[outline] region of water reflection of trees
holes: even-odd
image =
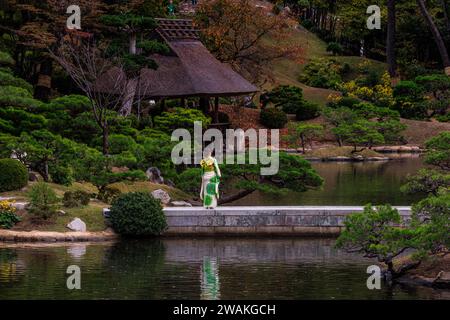
[[[17,271],[17,255],[15,251],[10,249],[0,249],[0,283],[9,283],[18,281],[19,275]]]
[[[304,193],[287,192],[285,195],[272,197],[256,192],[249,196],[234,203],[237,205],[363,205],[369,202],[374,203],[390,203],[396,205],[405,205],[413,202],[417,199],[413,196],[402,194],[400,191],[400,187],[405,181],[408,174],[415,174],[423,165],[421,158],[407,158],[390,161],[360,162],[314,162],[313,166],[325,181],[322,190],[311,190]]]
[[[163,241],[156,239],[154,240],[135,240],[121,241],[116,243],[107,251],[104,261],[104,274],[103,281],[105,281],[111,292],[115,292],[116,298],[123,299],[131,298],[144,299],[158,299],[161,292],[158,290],[160,277],[164,266],[165,252],[165,247]]]

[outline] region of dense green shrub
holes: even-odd
[[[57,165],[53,165],[49,167],[49,173],[51,177],[52,182],[63,185],[68,186],[70,186],[74,181],[72,168],[69,166]]]
[[[393,94],[395,98],[407,98],[405,97],[412,99],[422,99],[423,97],[424,89],[416,83],[413,81],[409,81],[405,80],[400,82],[396,85],[394,89]]]
[[[308,19],[305,19],[301,21],[301,25],[308,30],[310,30],[314,27],[314,23],[312,21]]]
[[[15,62],[14,61],[14,60],[9,53],[2,51],[0,51],[0,66],[13,66]]]
[[[287,103],[282,105],[281,110],[287,114],[296,114],[299,108],[302,106],[303,102],[304,101],[294,101],[292,102],[287,102]]]
[[[335,42],[329,42],[326,49],[327,52],[331,52],[334,55],[341,55],[343,51],[343,49],[341,45],[339,43]]]
[[[27,108],[29,110],[42,106],[43,104],[42,102],[33,98],[30,92],[26,89],[9,85],[5,86],[0,86],[0,107],[7,106],[11,106]]]
[[[433,169],[423,168],[418,171],[415,175],[409,175],[405,184],[401,187],[401,191],[407,194],[415,194],[430,195],[437,196],[441,192],[445,193],[445,190],[450,190],[450,173],[446,173]]]
[[[54,135],[46,130],[35,130],[30,133],[22,132],[21,137],[14,137],[9,139],[9,143],[6,144],[6,148],[17,155],[21,162],[27,165],[30,170],[36,171],[47,181],[51,180],[49,174],[53,173],[61,179],[65,179],[64,175],[69,171],[66,170],[59,174],[57,166],[66,168],[72,163],[79,159],[79,155],[86,146],[78,144],[68,139],[63,138],[58,135]]]
[[[299,78],[300,82],[304,83],[310,86],[324,88],[336,89],[338,85],[342,82],[341,73],[343,69],[341,64],[336,61],[332,59],[313,59],[306,65],[302,73]]]
[[[117,188],[109,186],[106,186],[100,190],[97,196],[98,199],[103,202],[108,203],[112,203],[114,199],[121,195],[122,192]]]
[[[280,107],[285,113],[292,114],[296,114],[298,109],[302,106],[304,102],[303,95],[303,91],[300,87],[284,85],[282,85],[275,88],[267,94],[267,102],[271,102],[275,107]]]
[[[434,96],[437,99],[439,94],[443,94],[447,93],[448,95],[448,90],[450,90],[450,78],[444,74],[430,74],[432,75],[419,76],[415,78],[415,83],[420,86],[424,88],[426,92],[431,92]]]
[[[28,172],[26,167],[20,162],[14,159],[0,159],[0,192],[16,190],[20,189],[27,185],[28,181]]]
[[[39,182],[33,185],[29,193],[30,201],[28,208],[28,212],[34,216],[35,218],[46,219],[53,217],[56,213],[58,199],[54,191],[47,183],[43,182]]]
[[[201,182],[201,169],[199,168],[188,168],[178,175],[176,181],[176,187],[190,194],[192,194],[198,196],[200,190]]]
[[[136,145],[137,145],[133,138],[130,138],[132,137],[121,134],[113,134],[109,136],[109,150],[111,154],[119,154],[128,151],[132,152],[136,149]]]
[[[443,251],[450,246],[450,239],[449,235],[450,225],[450,192],[444,192],[436,196],[430,196],[413,205],[412,210],[412,226],[416,228],[416,239],[415,243],[418,244],[418,249],[425,250],[435,254]]]
[[[150,128],[145,128],[139,132],[137,138],[136,142],[140,143],[144,142],[147,138],[158,140],[170,141],[170,137],[168,134],[156,129]]]
[[[281,110],[277,108],[268,108],[261,110],[260,117],[260,122],[265,126],[271,129],[279,129],[284,127],[288,121],[286,113]]]
[[[76,191],[68,191],[64,193],[63,201],[63,205],[66,207],[78,207],[88,205],[90,200],[91,195],[84,191],[78,190]]]
[[[393,96],[395,100],[395,109],[399,112],[402,117],[410,119],[423,119],[427,117],[427,106],[424,100],[424,88],[416,83],[412,81],[401,81],[395,87],[393,91]]]
[[[85,96],[77,95],[69,95],[53,99],[47,104],[40,106],[37,110],[38,113],[48,119],[47,129],[56,134],[59,134],[67,138],[93,146],[95,140],[93,138],[101,135],[101,131],[98,125],[95,121],[92,115],[90,101]]]
[[[353,106],[360,103],[361,101],[360,99],[353,97],[345,96],[335,101],[331,101],[328,103],[328,107],[337,108],[342,107],[346,107],[352,109]]]
[[[400,114],[402,118],[419,120],[423,120],[427,118],[428,116],[427,111],[427,107],[426,103],[422,102],[419,103],[411,101],[398,101],[395,106],[395,110],[397,110]]]
[[[425,142],[425,146],[427,150],[426,156],[425,158],[425,162],[432,165],[440,167],[443,171],[444,170],[450,171],[450,131],[444,131]]]
[[[370,148],[377,144],[381,144],[385,142],[384,136],[377,130],[377,124],[363,119],[358,119],[357,121],[350,123],[345,123],[338,126],[332,129],[332,131],[334,134],[345,142],[353,146],[353,152],[357,152],[357,146],[361,146],[365,148]]]
[[[400,57],[399,56],[398,63],[399,67],[402,78],[407,79],[413,79],[418,76],[430,74],[434,72],[433,70],[428,69],[421,64],[416,60],[410,61],[409,59],[406,61]]]
[[[130,169],[136,169],[138,165],[138,159],[137,159],[135,154],[131,151],[125,151],[119,154],[110,155],[111,162],[114,166],[121,167],[126,167]],[[138,146],[136,147],[142,150],[142,146]],[[139,154],[141,156],[142,151],[140,151]]]
[[[363,76],[358,77],[356,80],[356,84],[361,87],[373,87],[377,85],[382,83],[383,72],[376,70],[371,69]]]
[[[173,109],[173,111],[169,112],[164,112],[159,116],[155,116],[154,123],[156,128],[170,134],[174,130],[180,128],[184,128],[190,131],[194,131],[194,121],[201,121],[203,128],[210,124],[211,120],[210,118],[205,116],[200,110],[194,109],[187,109],[178,107]]]
[[[449,108],[450,102],[450,78],[444,74],[433,74],[429,75],[416,77],[415,82],[422,87],[423,87],[428,96],[432,97],[432,99],[427,99],[426,104],[428,111],[429,117],[438,116],[445,117]]]
[[[296,119],[300,121],[313,119],[319,116],[320,114],[320,108],[318,104],[308,101],[306,101],[298,107],[296,111]]]
[[[139,169],[146,170],[150,167],[156,167],[160,169],[165,178],[173,179],[176,175],[175,166],[171,159],[171,155],[172,149],[176,142],[172,142],[169,136],[164,135],[159,138],[146,138],[141,145],[143,149],[139,149],[142,153],[138,165]]]
[[[56,111],[64,111],[72,117],[91,110],[91,102],[86,96],[73,94],[72,95],[68,95],[56,98],[50,101],[47,105],[47,111],[46,115],[49,116]]]
[[[47,120],[43,116],[34,114],[18,108],[12,107],[5,107],[0,109],[0,131],[11,134],[15,135],[19,135],[23,132],[30,132],[36,130],[45,129],[47,124]]]
[[[135,192],[131,193],[123,194],[114,200],[111,207],[110,216],[113,229],[120,234],[132,236],[143,236],[158,235],[167,228],[166,218],[159,200],[153,198],[150,194],[141,192]]]
[[[25,89],[32,94],[33,92],[33,86],[26,81],[21,78],[16,77],[10,73],[5,71],[0,71],[0,86],[11,86],[23,88]]]
[[[302,88],[294,86],[286,85],[281,85],[274,88],[274,89],[267,93],[267,97],[269,102],[273,103],[276,107],[282,106],[287,103],[295,101],[301,101],[303,98],[303,92]]]
[[[439,115],[435,116],[435,119],[440,122],[450,122],[450,112],[443,115]]]

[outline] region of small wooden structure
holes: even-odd
[[[178,19],[156,19],[158,24],[156,31],[161,40],[165,42],[170,49],[170,54],[166,55],[155,54],[151,56],[158,66],[157,70],[145,69],[141,70],[140,88],[139,92],[146,98],[155,99],[180,98],[184,103],[184,99],[191,97],[200,97],[200,106],[206,111],[209,109],[210,98],[214,98],[214,104],[213,121],[218,124],[218,113],[219,97],[248,95],[258,91],[258,89],[237,73],[229,66],[217,60],[207,49],[200,40],[199,30],[194,27],[192,20]]]
[[[165,43],[171,51],[167,54],[154,54],[150,56],[157,64],[157,69],[151,69],[145,68],[141,69],[134,92],[135,96],[139,96],[140,100],[161,100],[179,98],[184,107],[186,98],[199,97],[200,107],[206,112],[210,112],[210,100],[214,97],[213,123],[218,124],[219,97],[232,97],[252,94],[258,91],[257,87],[250,83],[229,66],[217,60],[200,41],[199,31],[194,26],[192,20],[182,19],[156,19],[158,24],[154,37]],[[108,76],[101,80],[98,85],[99,91],[108,91],[114,88],[114,79],[125,77],[122,71],[115,69],[108,72]]]

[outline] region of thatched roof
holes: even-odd
[[[237,73],[228,65],[221,63],[206,49],[199,39],[199,32],[193,26],[191,20],[171,19],[157,19],[158,23],[157,31],[159,35],[171,50],[171,55],[151,55],[159,67],[155,70],[145,68],[141,70],[139,87],[136,91],[136,94],[150,98],[167,98],[197,96],[233,96],[244,95],[256,92],[258,89]]]

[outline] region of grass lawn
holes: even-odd
[[[61,232],[70,231],[66,226],[70,221],[77,217],[85,222],[88,231],[101,231],[106,229],[105,221],[102,214],[102,209],[110,205],[97,200],[91,200],[89,205],[76,208],[67,208],[60,204],[58,209],[63,210],[66,214],[56,216],[46,221],[33,219],[24,209],[17,212],[22,219],[13,229],[27,231],[35,230],[44,231],[56,231]],[[170,194],[172,200],[186,200],[191,198],[189,195],[178,189],[163,185],[152,183],[145,180],[140,182],[125,182],[115,183],[110,186],[117,188],[123,193],[139,191],[150,192],[161,188]],[[88,183],[73,183],[70,187],[49,183],[49,184],[61,200],[65,192],[71,190],[82,190],[91,193],[97,193],[96,187]],[[28,192],[34,183],[32,182],[22,190],[0,193],[1,197],[15,197],[16,202],[29,201]]]
[[[167,192],[170,196],[172,200],[184,200],[192,198],[190,195],[184,192],[179,189],[170,187],[166,185],[153,183],[146,181],[139,181],[137,182],[119,182],[111,184],[110,186],[119,189],[123,193],[142,191],[145,192],[151,192],[158,189],[161,189]]]
[[[13,230],[17,230],[30,231],[32,230],[66,232],[70,230],[65,226],[75,218],[79,218],[86,223],[87,231],[102,231],[106,229],[105,221],[102,214],[102,208],[106,207],[109,205],[96,201],[91,201],[89,205],[76,208],[66,208],[62,206],[59,208],[67,214],[63,215],[57,215],[47,221],[37,221],[34,219],[24,211],[17,213],[22,217],[22,221],[14,226]]]
[[[294,85],[302,88],[306,100],[315,102],[321,105],[325,105],[330,94],[340,94],[337,91],[328,89],[318,88],[308,86],[298,81],[299,76],[307,62],[313,58],[333,58],[339,62],[343,63],[347,63],[352,67],[353,71],[348,74],[344,80],[347,81],[354,79],[360,75],[355,68],[364,61],[371,61],[370,68],[378,72],[382,72],[388,69],[385,63],[357,56],[333,56],[326,51],[326,43],[312,33],[300,26],[299,28],[292,30],[290,37],[286,41],[290,43],[300,44],[304,50],[304,60],[302,64],[287,58],[277,60],[272,67],[275,80],[273,84],[267,85],[265,89],[270,89],[279,85]],[[272,39],[268,38],[264,40],[269,44],[275,41]]]

